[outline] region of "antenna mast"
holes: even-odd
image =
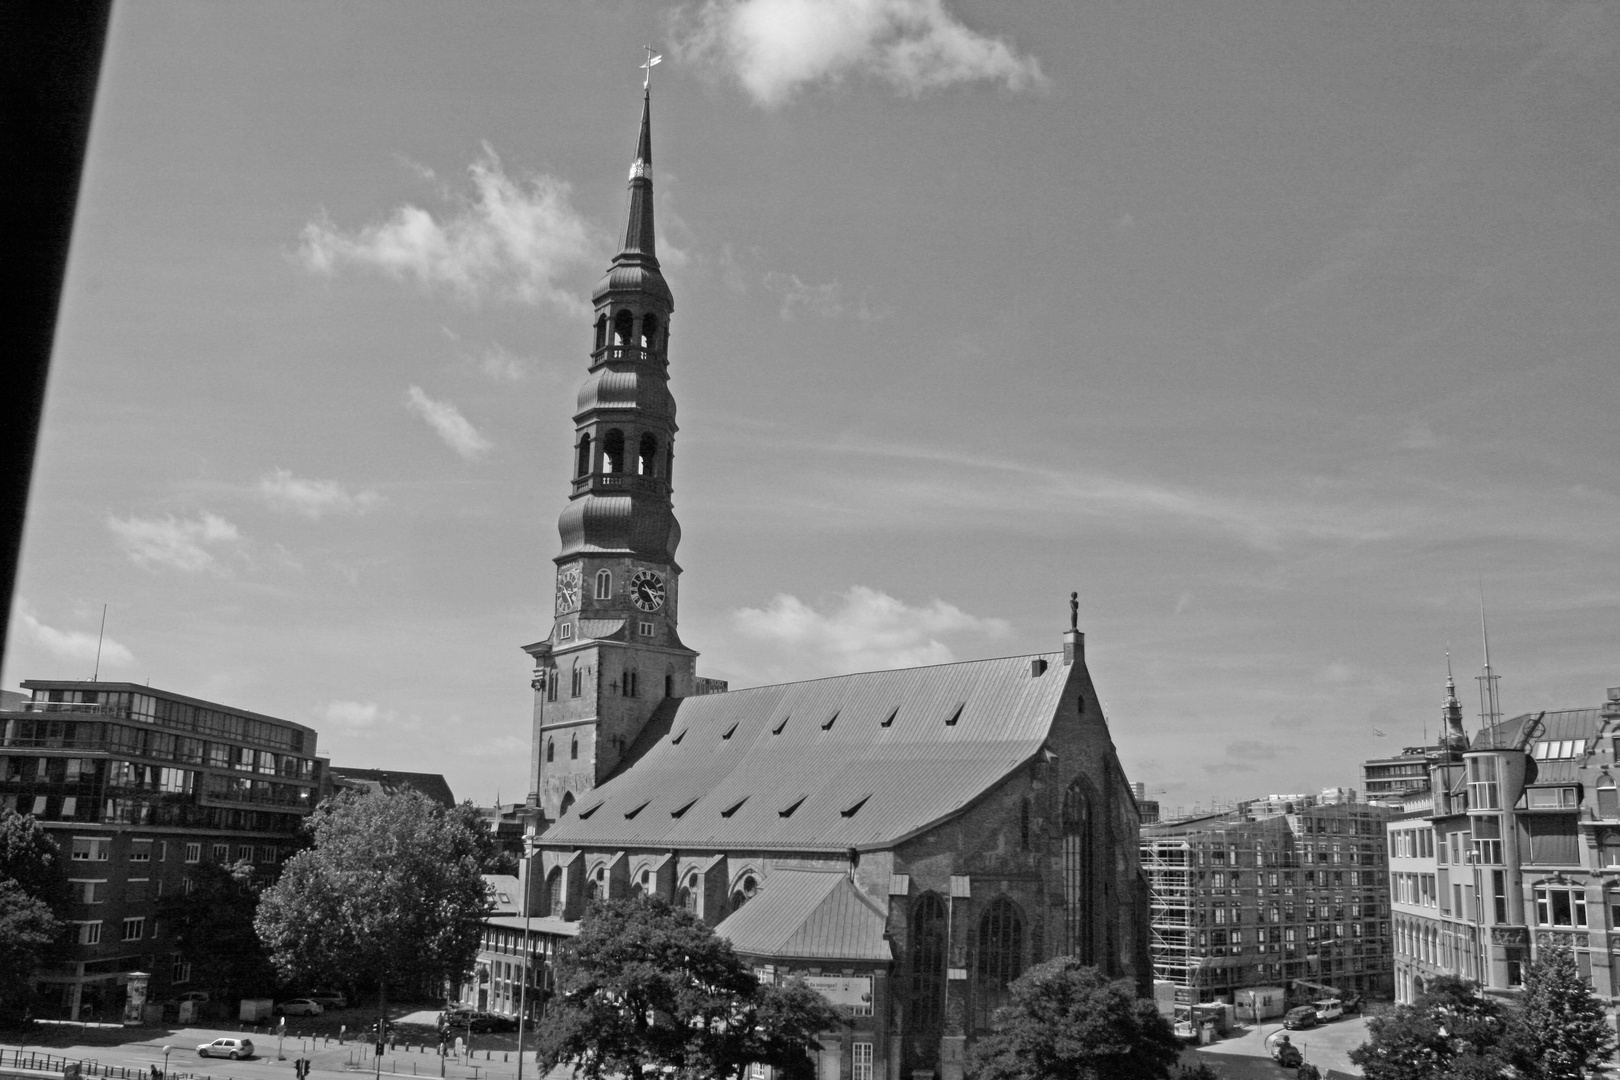
[[[1483,725],[1490,731],[1501,719],[1498,686],[1500,676],[1495,673],[1491,664],[1489,650],[1488,633],[1483,592],[1483,580],[1481,576],[1480,585],[1480,606],[1483,652],[1483,673],[1475,678],[1479,685],[1481,706],[1480,717]],[[1490,737],[1494,746],[1494,729]]]

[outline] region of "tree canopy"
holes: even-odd
[[[21,815],[8,808],[0,813],[0,1008],[13,1011],[25,1006],[31,996],[31,977],[34,970],[58,946],[63,927],[56,914],[66,899],[66,880],[59,846],[32,815]]]
[[[1579,973],[1573,954],[1567,948],[1545,948],[1526,972],[1520,1011],[1516,1019],[1512,1043],[1521,1067],[1544,1080],[1577,1080],[1597,1074],[1597,1067],[1606,1058],[1616,1039],[1607,1020],[1603,1004]]]
[[[1181,1049],[1169,1022],[1160,1015],[1153,1001],[1138,997],[1133,980],[1110,980],[1071,957],[1060,957],[1030,969],[1010,985],[1011,1003],[995,1012],[992,1034],[978,1040],[969,1051],[965,1069],[971,1080],[1165,1080]]]
[[[255,929],[256,910],[265,882],[248,861],[229,866],[206,861],[189,868],[187,891],[165,897],[159,904],[159,917],[175,936],[175,949],[192,967],[192,975],[202,985],[220,988],[226,998],[261,996],[273,989],[277,978],[268,954]]]
[[[383,986],[418,986],[458,980],[472,969],[491,902],[479,871],[479,839],[462,821],[419,792],[344,792],[319,806],[306,824],[314,844],[285,862],[279,880],[261,895],[254,924],[278,971],[289,980],[346,985],[374,981]]]
[[[690,1076],[716,1078],[739,1077],[750,1062],[775,1066],[794,1078],[814,1076],[810,1053],[818,1046],[817,1033],[839,1026],[841,1019],[823,997],[800,982],[784,986],[762,985],[729,945],[694,914],[656,898],[633,898],[594,903],[581,922],[579,936],[559,957],[556,994],[541,1023],[540,1060],[547,1070],[568,1062],[590,1080],[613,1076],[651,1076],[665,1066]]]
[[[1414,1002],[1398,1007],[1393,1014],[1369,1020],[1370,1040],[1350,1053],[1350,1060],[1362,1068],[1367,1080],[1434,1080],[1480,1076],[1500,1076],[1511,1064],[1508,1044],[1509,1020],[1500,1003],[1477,994],[1473,983],[1446,975],[1435,979]]]

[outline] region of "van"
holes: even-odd
[[[1343,1002],[1337,998],[1319,999],[1312,1003],[1315,1010],[1318,1021],[1324,1023],[1340,1018],[1344,1015]]]
[[[1294,1007],[1288,1011],[1284,1018],[1284,1027],[1288,1029],[1300,1029],[1314,1027],[1318,1022],[1318,1015],[1316,1010],[1312,1005]]]

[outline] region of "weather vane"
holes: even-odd
[[[644,91],[650,89],[650,83],[651,69],[662,61],[662,56],[654,53],[653,47],[649,45],[643,47],[646,54],[646,60],[640,67],[646,70],[646,76],[644,80]]]

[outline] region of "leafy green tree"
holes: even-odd
[[[21,1011],[31,999],[32,973],[59,947],[64,926],[57,915],[67,900],[66,880],[60,848],[32,815],[21,815],[10,809],[0,811],[0,1007],[8,1011]]]
[[[1577,1080],[1597,1074],[1597,1066],[1606,1059],[1615,1041],[1602,1004],[1580,973],[1569,949],[1556,947],[1543,950],[1526,972],[1522,998],[1511,1041],[1521,1069],[1545,1080]]]
[[[374,981],[380,986],[379,1013],[385,1009],[388,986],[420,987],[458,981],[473,968],[490,902],[479,868],[477,836],[430,798],[412,790],[344,792],[319,806],[306,824],[314,843],[284,863],[279,881],[262,892],[254,923],[276,969],[287,979],[335,986]]]
[[[1182,1049],[1169,1022],[1160,1015],[1153,1001],[1139,998],[1132,979],[1108,980],[1093,967],[1083,965],[1071,957],[1060,957],[1030,969],[1010,985],[1011,1003],[996,1011],[992,1034],[980,1039],[969,1051],[965,1069],[971,1080],[1166,1080]]]
[[[277,978],[268,954],[255,929],[256,908],[267,881],[246,861],[230,866],[205,861],[189,868],[187,892],[166,897],[159,904],[158,915],[175,936],[176,951],[192,965],[193,976],[202,985],[220,989],[226,999],[259,996],[273,990]]]
[[[688,1076],[713,1078],[740,1077],[750,1062],[776,1066],[794,1080],[813,1076],[812,1053],[819,1033],[842,1023],[838,1015],[819,994],[800,983],[780,987],[760,984],[729,944],[693,914],[659,899],[636,898],[595,903],[581,922],[579,935],[558,960],[557,993],[541,1022],[540,1061],[548,1070],[566,1062],[590,1080],[617,1075],[650,1078],[666,1066]]]
[[[1393,1014],[1369,1020],[1370,1041],[1350,1052],[1350,1060],[1364,1070],[1366,1080],[1471,1080],[1476,1077],[1499,1076],[1512,1068],[1508,1018],[1498,1003],[1477,993],[1473,982],[1445,975],[1435,979],[1413,1003],[1398,1007]]]
[[[479,863],[483,874],[518,875],[522,846],[520,840],[515,848],[504,846],[490,831],[487,824],[471,801],[467,800],[455,807],[449,812],[452,818],[466,825],[477,839]]]

